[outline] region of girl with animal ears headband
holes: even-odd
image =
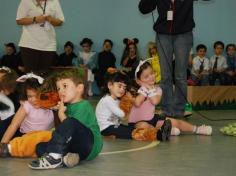
[[[138,48],[137,50],[137,45],[139,41],[137,38],[131,39],[125,38],[124,37],[123,42],[126,46],[125,46],[121,60],[121,65],[124,66],[125,66],[129,63],[125,62],[125,61],[127,57],[137,57],[138,53],[137,52]]]
[[[38,83],[35,85],[39,85],[35,87],[32,87],[33,88],[38,91],[37,104],[39,107],[47,109],[51,108],[57,105],[60,100],[56,89],[55,82],[55,75],[53,74],[50,76],[45,80],[40,76],[36,75],[33,73],[29,73],[25,75],[24,75],[17,79],[18,82],[27,82],[25,86],[26,89],[31,87],[32,85],[32,83],[36,81],[36,79]],[[28,80],[30,81],[27,81]]]
[[[140,59],[138,66],[136,67],[135,74],[135,79],[137,79],[137,74],[140,70],[140,67],[145,63],[152,60],[154,58],[147,58],[149,59],[141,60]]]
[[[0,67],[0,71],[6,71],[7,73],[11,73],[11,69],[9,67],[3,66],[4,67]]]
[[[40,76],[36,75],[33,73],[27,73],[27,74],[20,77],[15,81],[20,82],[24,82],[28,79],[32,78],[37,79],[38,83],[42,85],[44,81],[44,80],[45,79]]]

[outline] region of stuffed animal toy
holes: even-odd
[[[129,114],[133,105],[133,99],[132,95],[128,92],[121,98],[119,106],[125,113],[125,116],[127,120],[129,115]]]
[[[51,108],[57,105],[60,100],[59,96],[57,92],[57,89],[55,84],[56,80],[55,74],[51,74],[43,83],[40,89],[40,92],[38,98],[38,105],[42,108],[47,108],[45,109]]]
[[[137,128],[132,131],[132,138],[139,141],[153,141],[157,139],[157,132],[159,129],[152,127],[154,128]]]
[[[40,93],[38,100],[38,102],[37,102],[40,107],[43,108],[48,109],[53,107],[57,105],[60,100],[59,96],[57,92],[47,92],[45,93]]]

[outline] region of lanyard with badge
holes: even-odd
[[[40,2],[38,2],[38,6],[42,9],[43,13],[44,16],[45,14],[47,4],[47,0],[45,0],[44,3],[43,7]],[[45,23],[43,23],[39,26],[44,27]]]
[[[168,11],[167,12],[167,21],[173,21],[173,16],[174,14],[173,9],[174,11],[174,6],[175,0],[171,0],[170,5],[170,7]]]

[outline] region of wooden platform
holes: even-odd
[[[215,103],[213,104],[228,102],[228,103],[232,102],[236,102],[236,86],[188,86],[188,94],[187,99],[188,97],[188,102],[192,103],[193,105],[207,103],[207,104],[211,103]]]

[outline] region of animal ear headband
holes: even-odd
[[[44,80],[43,78],[39,76],[34,74],[35,73],[27,73],[27,74],[20,77],[15,81],[20,82],[25,82],[27,79],[34,78],[38,80],[39,84],[42,84]]]
[[[4,67],[0,67],[0,70],[3,70],[9,73],[11,73],[11,69],[9,67],[3,66]]]
[[[137,79],[137,74],[140,70],[140,67],[145,63],[148,61],[152,60],[154,58],[147,58],[149,59],[141,60],[140,59],[138,66],[136,67],[135,74],[135,79]]]
[[[138,44],[139,40],[136,38],[131,39],[125,38],[124,37],[123,42],[126,46],[127,45],[134,44],[134,45]]]

